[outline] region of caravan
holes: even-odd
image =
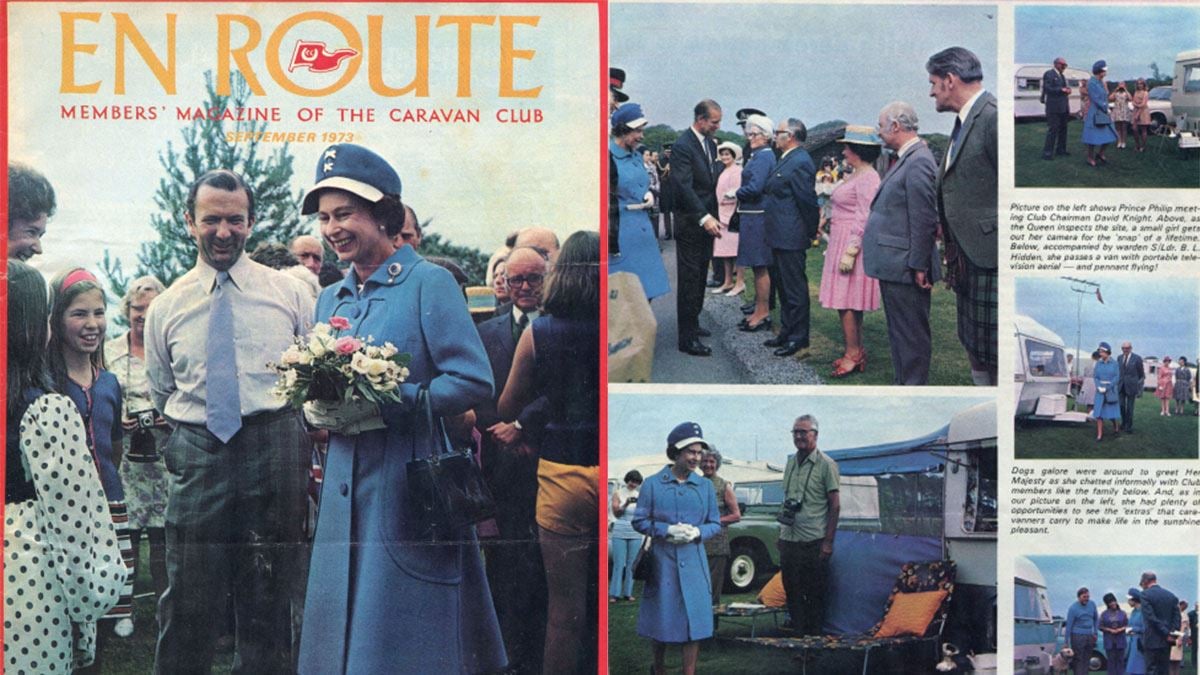
[[[1015,71],[1014,82],[1014,115],[1016,119],[1031,119],[1045,117],[1045,105],[1041,98],[1043,74],[1052,68],[1052,64],[1018,64]],[[1069,96],[1069,109],[1072,116],[1080,114],[1081,102],[1079,91],[1081,83],[1086,83],[1090,76],[1085,70],[1067,67],[1063,73],[1073,91]]]
[[[1014,321],[1014,332],[1017,344],[1014,375],[1017,405],[1016,416],[1021,418],[1073,423],[1085,422],[1089,419],[1087,413],[1068,411],[1068,399],[1071,377],[1067,364],[1065,343],[1058,335],[1030,317],[1017,315]]]
[[[1181,150],[1200,148],[1200,48],[1179,53],[1176,58],[1171,93],[1171,108],[1178,135],[1178,143]]]
[[[1015,675],[1045,675],[1051,671],[1051,659],[1055,651],[1059,624],[1053,616],[1047,593],[1047,586],[1041,571],[1030,559],[1018,555],[1014,562],[1014,640],[1013,655]]]

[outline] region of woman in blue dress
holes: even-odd
[[[1127,661],[1125,665],[1125,675],[1146,675],[1146,663],[1141,642],[1144,631],[1144,622],[1141,606],[1141,591],[1136,588],[1130,588],[1128,592],[1128,601],[1132,608],[1128,621],[1129,637],[1127,645]]]
[[[317,302],[317,321],[328,323],[331,317],[345,317],[350,327],[336,332],[394,344],[399,351],[411,355],[408,380],[399,385],[402,402],[380,406],[366,403],[306,405],[305,414],[311,424],[331,431],[305,604],[299,672],[317,674],[411,672],[475,673],[499,671],[506,666],[505,654],[473,526],[431,543],[421,532],[410,506],[405,463],[438,452],[416,403],[420,388],[426,389],[435,415],[445,417],[461,414],[487,399],[492,393],[491,369],[459,288],[449,271],[424,260],[408,244],[395,249],[391,242],[404,223],[400,178],[387,162],[371,151],[348,143],[327,147],[317,164],[316,183],[305,196],[302,214],[316,213],[323,238],[351,268],[343,282],[326,288]]]
[[[1082,140],[1087,147],[1087,163],[1092,166],[1107,164],[1105,153],[1106,146],[1118,140],[1107,108],[1108,92],[1104,79],[1106,72],[1106,61],[1100,60],[1093,64],[1093,77],[1088,80],[1087,87],[1089,102],[1083,118]]]
[[[755,289],[754,309],[739,327],[747,332],[770,328],[770,312],[769,308],[770,282],[768,271],[773,262],[770,248],[767,244],[764,205],[764,189],[767,180],[775,168],[776,159],[770,145],[775,126],[770,119],[761,115],[749,115],[746,120],[745,133],[750,145],[750,154],[742,171],[741,186],[733,193],[738,201],[739,227],[739,242],[737,266],[752,269]]]
[[[685,421],[674,428],[668,437],[667,456],[673,462],[646,480],[642,487],[633,524],[634,529],[652,538],[650,576],[645,585],[637,625],[638,634],[653,641],[653,672],[657,675],[665,674],[665,652],[667,644],[682,644],[683,674],[695,673],[700,640],[712,637],[713,627],[710,572],[702,542],[720,532],[719,510],[713,485],[697,471],[704,450],[708,448],[699,425]]]
[[[669,292],[669,282],[658,245],[656,234],[649,217],[649,211],[654,202],[650,188],[650,178],[637,147],[643,138],[643,128],[648,124],[640,106],[634,103],[626,103],[616,110],[611,117],[612,135],[609,151],[617,168],[619,182],[609,188],[616,191],[620,212],[619,225],[619,254],[611,257],[609,263],[609,274],[623,271],[637,274],[647,298],[651,300]]]
[[[1096,362],[1093,371],[1093,377],[1096,392],[1093,406],[1092,415],[1096,422],[1096,441],[1100,442],[1103,438],[1103,422],[1107,419],[1112,421],[1114,435],[1119,435],[1120,412],[1118,391],[1119,377],[1119,367],[1116,361],[1111,358],[1111,346],[1106,342],[1101,342],[1098,349],[1100,360]]]

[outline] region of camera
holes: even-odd
[[[628,498],[627,503],[630,504],[635,504],[639,501],[637,496],[633,496]]]
[[[152,430],[155,425],[156,412],[153,408],[129,413],[130,417],[136,421],[136,427],[130,435],[128,458],[132,462],[144,463],[155,462],[158,458],[156,440]]]
[[[787,498],[781,506],[781,510],[776,519],[779,524],[791,527],[795,522],[796,516],[802,505],[800,501],[793,498]]]

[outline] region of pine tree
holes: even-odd
[[[207,98],[204,111],[215,110],[217,119],[199,116],[182,129],[182,149],[169,141],[158,157],[164,173],[153,199],[160,212],[151,216],[151,223],[159,238],[141,243],[135,275],[125,275],[120,261],[112,259],[106,248],[101,268],[115,297],[122,298],[129,282],[139,276],[153,274],[168,286],[193,266],[196,258],[196,246],[188,231],[184,215],[188,190],[196,178],[212,169],[225,168],[240,174],[251,188],[255,198],[255,222],[246,245],[247,252],[263,241],[289,242],[296,236],[309,232],[311,225],[301,220],[299,209],[303,193],[290,191],[293,159],[286,143],[269,153],[260,152],[259,141],[233,142],[227,140],[226,132],[262,132],[268,124],[260,121],[242,122],[221,120],[219,113],[227,109],[246,107],[251,92],[240,74],[236,74],[230,97],[216,94],[211,72],[205,74]]]

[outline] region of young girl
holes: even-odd
[[[125,569],[120,560],[116,533],[108,516],[103,489],[85,444],[83,424],[72,402],[53,391],[46,365],[48,307],[45,280],[33,268],[10,258],[7,264],[8,313],[7,360],[7,420],[5,476],[4,587],[5,617],[3,670],[10,673],[63,672],[91,662],[96,636],[96,620],[117,602]]]
[[[60,273],[52,280],[51,335],[48,350],[51,376],[57,388],[74,402],[83,420],[86,442],[105,492],[123,560],[130,571],[134,567],[123,488],[117,469],[120,460],[114,450],[121,447],[121,392],[116,376],[103,369],[102,347],[106,328],[106,298],[102,288],[90,272],[77,268]],[[128,571],[119,601],[103,618],[98,628],[95,664],[86,672],[100,672],[102,656],[108,634],[115,630],[121,637],[132,633],[132,576]]]

